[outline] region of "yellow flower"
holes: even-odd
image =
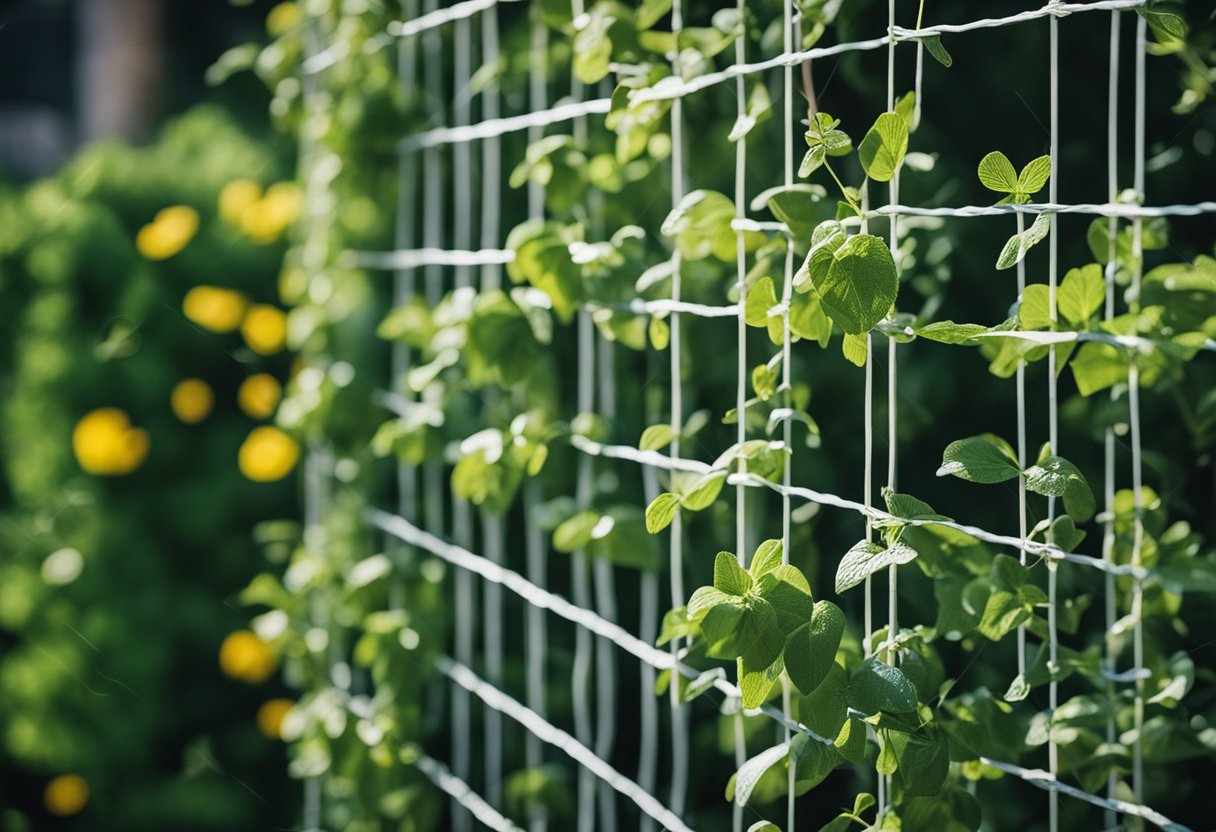
[[[204,381],[191,377],[180,382],[172,389],[170,401],[173,412],[179,420],[187,424],[196,424],[206,419],[213,409],[214,397],[211,387]]]
[[[268,482],[280,480],[291,471],[297,462],[300,454],[298,443],[292,438],[275,427],[262,426],[254,429],[242,444],[238,454],[238,464],[241,471],[248,479],[257,482]]]
[[[280,383],[271,375],[263,373],[251,376],[245,379],[239,387],[237,398],[241,410],[252,418],[259,419],[266,418],[272,414],[277,406],[281,396],[282,389]]]
[[[248,179],[239,179],[228,183],[222,190],[219,196],[219,214],[224,221],[235,227],[240,227],[241,217],[246,208],[260,200],[262,196],[262,186],[256,182]]]
[[[272,355],[282,350],[285,344],[286,332],[286,315],[274,306],[259,304],[250,307],[241,326],[242,336],[251,349],[264,356]]]
[[[166,259],[180,252],[195,235],[199,225],[199,217],[197,211],[187,205],[174,205],[161,210],[151,222],[141,228],[137,235],[136,242],[137,248],[142,255],[151,260],[161,260]]]
[[[273,699],[266,702],[259,708],[256,718],[257,725],[261,733],[269,739],[280,739],[282,724],[287,714],[295,704],[289,699]]]
[[[89,787],[87,781],[82,777],[76,774],[66,774],[54,778],[46,786],[44,792],[44,803],[48,811],[54,815],[64,817],[77,814],[85,807],[89,798]]]
[[[245,630],[231,632],[222,642],[219,655],[219,665],[224,674],[234,679],[250,684],[261,684],[275,671],[277,661],[270,647],[251,631]]]
[[[263,198],[249,205],[241,212],[240,227],[258,243],[269,243],[277,240],[298,215],[302,202],[302,194],[298,186],[290,182],[281,182],[270,186]]]
[[[284,2],[278,4],[270,10],[266,19],[266,26],[269,34],[276,37],[296,27],[301,23],[302,17],[299,7],[296,2]]]
[[[89,473],[110,476],[127,474],[137,469],[146,457],[149,449],[149,437],[145,430],[132,427],[126,413],[120,409],[107,407],[94,410],[80,419],[74,429],[72,439],[73,450],[81,467]]]
[[[187,318],[198,325],[217,333],[231,332],[239,326],[249,302],[241,293],[227,289],[205,285],[194,287],[188,292],[183,301],[183,312]]]

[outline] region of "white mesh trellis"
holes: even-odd
[[[652,572],[640,576],[638,636],[617,618],[613,567],[580,551],[573,554],[570,600],[548,588],[546,544],[535,511],[545,496],[536,482],[524,485],[522,545],[526,576],[509,568],[509,534],[502,516],[481,511],[481,545],[475,544],[473,507],[456,498],[447,535],[442,466],[430,462],[421,472],[399,469],[397,511],[372,510],[368,522],[391,537],[453,566],[456,606],[453,658],[441,657],[436,669],[451,682],[451,769],[425,753],[414,754],[414,765],[452,799],[453,827],[469,830],[473,819],[495,829],[518,829],[504,814],[504,732],[524,728],[527,766],[537,768],[560,751],[576,764],[578,829],[616,829],[618,795],[633,803],[651,828],[688,829],[689,712],[674,677],[697,680],[703,673],[683,663],[680,638],[666,650],[655,648],[661,579]],[[436,0],[406,3],[415,16],[394,24],[374,46],[398,45],[402,86],[412,96],[421,76],[427,100],[428,127],[399,141],[401,190],[394,251],[347,252],[350,265],[394,271],[394,302],[405,303],[417,293],[438,305],[445,286],[470,287],[477,268],[483,293],[501,287],[501,268],[515,257],[502,242],[502,170],[501,136],[525,131],[534,142],[552,125],[569,123],[579,146],[612,105],[602,89],[592,98],[577,79],[556,79],[546,64],[548,33],[537,2],[529,11],[528,112],[503,115],[493,72],[479,73],[474,64],[499,65],[499,0],[469,0],[440,9]],[[901,205],[898,173],[891,181],[884,205],[878,192],[863,193],[864,214],[852,224],[887,218],[890,253],[899,262],[901,217],[975,217],[1011,214],[1020,233],[1028,215],[1049,215],[1049,310],[1055,316],[1057,215],[1074,212],[1108,218],[1112,252],[1120,220],[1131,223],[1134,255],[1139,262],[1145,217],[1216,213],[1216,202],[1151,207],[1117,199],[1119,21],[1146,0],[1057,3],[1002,18],[910,29],[896,26],[896,1],[889,0],[887,35],[801,51],[801,23],[793,0],[784,0],[781,55],[747,64],[746,37],[736,36],[733,66],[683,79],[680,51],[671,56],[673,77],[630,94],[632,102],[670,101],[672,201],[678,205],[686,190],[683,100],[734,78],[739,118],[746,114],[746,77],[781,71],[784,185],[794,183],[794,141],[799,133],[794,68],[806,61],[849,52],[887,49],[886,107],[895,109],[896,51],[900,43],[916,43],[916,117],[921,113],[921,66],[927,37],[1049,20],[1051,167],[1049,200],[1043,204],[930,208]],[[1104,667],[1111,690],[1130,680],[1136,688],[1131,801],[1119,800],[1113,775],[1103,798],[1059,781],[1056,742],[1049,734],[1047,772],[984,758],[985,764],[1047,791],[1050,829],[1058,829],[1059,794],[1105,809],[1108,828],[1126,814],[1174,831],[1183,828],[1143,804],[1142,728],[1145,692],[1142,624],[1142,470],[1137,351],[1154,346],[1144,339],[1093,333],[1000,333],[1046,345],[1095,340],[1129,352],[1130,461],[1135,523],[1131,564],[1117,564],[1113,553],[1116,449],[1112,431],[1104,436],[1106,531],[1099,556],[1070,552],[1028,535],[1025,483],[1018,490],[1017,538],[947,521],[910,521],[910,525],[943,525],[1048,565],[1048,656],[1058,664],[1057,572],[1068,564],[1104,573],[1106,630],[1117,626],[1115,578],[1132,580],[1133,666],[1120,674],[1110,654]],[[584,510],[595,500],[597,470],[620,469],[621,477],[640,484],[647,503],[657,494],[657,471],[708,474],[713,466],[685,457],[679,436],[684,423],[682,317],[737,319],[737,442],[746,442],[746,232],[758,230],[787,239],[782,297],[770,315],[781,315],[781,386],[793,385],[790,316],[795,250],[784,225],[747,217],[747,142],[735,146],[736,304],[709,306],[684,301],[680,249],[672,251],[670,300],[632,300],[608,308],[665,315],[670,327],[668,419],[675,436],[667,454],[570,437],[579,458],[574,498]],[[1109,186],[1105,204],[1059,204],[1059,26],[1068,15],[1110,11]],[[867,334],[864,376],[865,481],[860,501],[795,485],[787,463],[780,485],[748,472],[746,459],[732,460],[723,474],[735,492],[734,529],[738,561],[746,567],[748,501],[772,490],[781,500],[783,559],[788,563],[793,504],[807,502],[862,515],[868,541],[887,513],[874,507],[873,478],[875,336]],[[576,412],[613,417],[616,407],[612,345],[596,333],[593,315],[603,307],[587,302],[577,312],[578,371]],[[544,681],[557,672],[547,651],[548,612],[574,627],[575,649],[569,672],[575,691],[596,691],[596,698],[574,697],[572,733],[549,721]],[[643,667],[636,778],[621,772],[612,763],[618,726],[616,681],[618,650]],[[504,672],[504,590],[525,605],[523,703],[510,690]],[[894,664],[899,594],[895,565],[888,568],[886,637],[876,644],[871,581],[865,583],[865,651]],[[1146,23],[1136,18],[1134,190],[1143,203]],[[886,338],[887,488],[897,488],[897,341]],[[678,508],[670,530],[667,571],[672,607],[686,602],[683,524]],[[771,719],[787,745],[798,732],[831,745],[792,717],[790,683],[784,679],[781,704],[747,712]],[[410,351],[397,344],[383,403],[404,414],[415,404],[400,380],[410,367]],[[1027,408],[1037,401],[1019,361],[1016,377],[1019,466],[1027,465]],[[712,685],[737,712],[732,729],[737,765],[747,757],[739,686],[719,677]],[[309,460],[309,527],[318,526],[326,464],[322,448]],[[1054,349],[1048,351],[1048,444],[1054,454],[1059,444]],[[655,672],[671,672],[665,738],[652,690]],[[305,79],[344,57],[315,44]],[[791,453],[794,412],[780,411],[781,439],[773,445]],[[452,95],[443,95],[443,37],[452,42]],[[529,217],[544,217],[544,190],[533,182],[527,196]],[[1106,273],[1105,318],[1115,316],[1114,257]],[[789,769],[786,831],[796,828],[793,766]],[[481,774],[474,774],[474,708],[482,729]],[[475,646],[478,585],[484,600],[480,656]],[[1026,631],[1018,628],[1018,674],[1026,673]],[[681,0],[673,0],[670,27],[678,35],[684,23]],[[880,812],[893,795],[887,777],[877,779]],[[317,827],[317,797],[310,785],[306,826]],[[547,829],[549,821],[538,810],[527,820],[530,830]],[[443,172],[449,166],[453,182],[449,224]],[[1025,266],[1017,263],[1017,294],[1026,289]],[[1049,682],[1049,711],[1058,706],[1055,678]],[[743,806],[734,806],[733,828],[744,828]],[[1141,274],[1135,271],[1131,296],[1138,299]],[[596,206],[588,206],[587,224],[597,226]],[[586,11],[581,0],[573,0],[575,20]],[[1114,742],[1113,718],[1104,730]]]

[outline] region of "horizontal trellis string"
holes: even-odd
[[[524,832],[521,828],[500,813],[464,781],[456,776],[442,763],[422,753],[412,764],[420,771],[436,786],[472,815],[478,822],[498,832]]]
[[[480,698],[484,704],[513,718],[531,733],[562,751],[620,793],[634,802],[641,811],[675,832],[694,832],[677,816],[644,790],[635,782],[624,776],[567,732],[555,726],[504,692],[484,681],[468,668],[442,655],[436,661],[437,668],[457,685]]]
[[[894,27],[891,34],[882,37],[799,51],[788,51],[767,60],[750,64],[736,65],[724,70],[699,76],[687,81],[674,80],[669,83],[662,81],[651,87],[640,89],[629,95],[632,104],[678,98],[718,84],[737,76],[754,74],[789,65],[848,52],[876,50],[887,46],[892,42],[922,40],[946,33],[959,33],[988,28],[1000,28],[1049,16],[1061,17],[1077,12],[1118,9],[1131,9],[1147,5],[1150,0],[1099,0],[1091,3],[1049,3],[1043,7],[1002,18],[985,18],[961,24],[945,24],[915,29]]]

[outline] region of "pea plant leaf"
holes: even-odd
[[[1011,194],[1016,192],[1018,187],[1018,174],[1009,159],[1000,151],[993,151],[984,156],[980,161],[978,167],[978,176],[982,184],[989,189],[1000,193]]]
[[[1095,512],[1095,500],[1092,490],[1078,468],[1072,463],[1060,456],[1048,456],[1026,470],[1026,486],[1029,491],[1047,496],[1062,497],[1067,511],[1075,519],[1082,522],[1089,520]]]
[[[1057,303],[1059,312],[1069,323],[1078,328],[1084,328],[1088,321],[1103,305],[1106,295],[1106,286],[1101,268],[1096,262],[1082,267],[1069,269],[1057,290]]]
[[[831,319],[848,334],[859,335],[869,331],[888,314],[898,295],[899,279],[895,264],[887,244],[879,237],[868,234],[858,234],[850,237],[831,253],[831,261],[825,273],[815,261],[817,252],[826,251],[828,244],[808,255],[807,268],[814,287]]]
[[[652,534],[656,534],[666,528],[672,522],[679,504],[678,496],[668,491],[657,496],[646,509],[645,520],[647,531]]]
[[[872,657],[866,660],[853,671],[846,694],[849,706],[862,713],[870,716],[884,712],[896,714],[915,711],[917,704],[915,689],[910,680],[899,670]]]
[[[852,149],[852,141],[848,134],[838,129],[840,121],[821,111],[816,114],[804,136],[809,148],[799,168],[798,174],[801,178],[808,176],[824,164],[828,156],[846,156]]]
[[[984,434],[955,441],[949,444],[943,453],[943,461],[937,472],[937,476],[952,475],[971,482],[991,484],[1003,482],[1022,474],[1012,449],[1005,441],[991,434]]]
[[[941,38],[936,34],[921,41],[924,45],[925,50],[936,60],[943,66],[948,68],[952,66],[953,61],[952,57],[941,42]]]
[[[824,680],[835,663],[835,657],[844,632],[845,622],[843,612],[836,605],[824,600],[815,603],[810,620],[792,631],[787,638],[784,650],[784,665],[789,678],[803,695],[811,695]]]
[[[658,450],[671,443],[675,437],[675,432],[670,424],[654,424],[645,429],[639,442],[639,449],[643,451]]]
[[[757,83],[753,87],[749,96],[745,112],[739,115],[728,136],[729,141],[734,142],[742,139],[771,113],[771,100],[766,85],[762,83]]]
[[[1051,156],[1040,156],[1030,162],[1018,173],[1005,155],[999,151],[993,151],[983,157],[978,166],[978,176],[982,184],[989,189],[1006,195],[997,204],[1024,204],[1047,183],[1051,172]]]
[[[748,760],[739,769],[727,788],[726,798],[746,807],[757,784],[765,773],[773,766],[786,759],[789,753],[789,744],[784,742],[765,750]]]
[[[996,266],[997,270],[1004,270],[1012,267],[1024,258],[1029,249],[1044,239],[1050,231],[1050,215],[1046,213],[1040,213],[1029,228],[1018,234],[1013,235],[1006,243],[997,259]]]
[[[888,112],[880,115],[861,142],[858,148],[860,161],[868,177],[876,181],[885,182],[889,181],[894,177],[902,163],[907,151],[909,133],[908,124],[898,113]]]
[[[835,581],[835,591],[839,594],[861,583],[868,577],[892,565],[908,563],[917,557],[917,552],[905,544],[897,542],[887,548],[878,544],[861,541],[853,546],[842,558],[838,566]]]

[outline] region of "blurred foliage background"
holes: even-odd
[[[249,829],[291,824],[295,812],[277,734],[284,688],[271,677],[277,661],[262,642],[224,638],[246,626],[247,616],[231,597],[265,561],[250,532],[261,519],[296,515],[292,439],[284,450],[259,444],[291,370],[277,285],[289,226],[299,209],[299,193],[293,182],[294,142],[270,129],[264,86],[247,76],[218,91],[205,83],[205,70],[224,49],[265,34],[263,21],[273,5],[158,4],[162,87],[129,127],[138,146],[119,136],[87,144],[50,176],[31,180],[22,118],[35,108],[59,113],[65,132],[89,133],[84,111],[73,102],[84,81],[75,75],[91,40],[83,19],[102,10],[72,3],[6,2],[0,9],[0,137],[0,306],[6,314],[0,350],[0,829]],[[115,16],[149,10],[111,8]]]

